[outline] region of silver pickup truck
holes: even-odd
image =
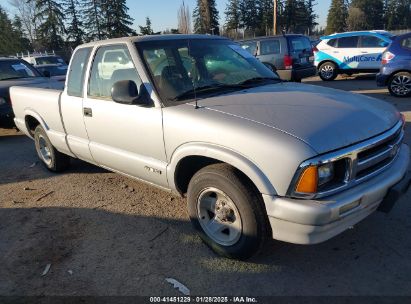
[[[411,182],[407,174],[409,159],[409,147],[403,143],[405,119],[393,106],[372,98],[325,88],[281,81],[275,74],[237,44],[227,39],[207,36],[166,35],[162,36],[131,37],[84,44],[76,49],[71,61],[64,91],[15,87],[10,89],[17,127],[34,140],[38,156],[49,170],[58,172],[67,169],[71,158],[77,158],[187,197],[189,217],[203,240],[216,252],[227,257],[243,259],[252,256],[268,238],[299,244],[315,244],[332,238],[360,221],[378,209],[388,211]]]

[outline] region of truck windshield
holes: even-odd
[[[180,101],[220,94],[249,87],[280,82],[279,78],[270,70],[262,64],[251,54],[232,41],[219,39],[202,39],[184,40],[175,40],[149,41],[135,43],[147,66],[154,84],[164,103],[170,105]]]
[[[3,80],[7,80],[23,78],[40,77],[41,75],[33,68],[28,64],[21,60],[1,60],[0,63],[0,81]]]

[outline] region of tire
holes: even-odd
[[[277,70],[275,66],[270,63],[266,62],[263,62],[263,64],[280,78],[279,73],[278,75]]]
[[[409,97],[411,96],[411,73],[405,72],[399,72],[391,77],[388,82],[388,88],[391,95],[402,98]]]
[[[326,62],[322,64],[321,64],[319,68],[318,69],[318,73],[320,77],[323,81],[331,81],[335,80],[338,75],[338,70],[336,65],[332,62]]]
[[[34,132],[35,147],[39,158],[48,170],[55,172],[61,172],[65,170],[69,167],[70,163],[70,157],[56,150],[50,141],[45,131],[40,124],[38,125]]]
[[[238,259],[246,259],[257,253],[264,245],[271,231],[261,196],[256,188],[244,176],[240,171],[226,164],[214,164],[199,170],[190,181],[188,189],[188,211],[192,223],[202,239],[214,252],[224,257]]]

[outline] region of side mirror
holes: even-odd
[[[124,80],[116,82],[112,87],[111,92],[113,101],[118,103],[132,105],[130,104],[148,105],[146,91],[144,85],[142,85],[139,91],[135,82],[130,80]]]
[[[49,78],[51,77],[51,75],[50,71],[46,70],[43,72],[43,76]]]

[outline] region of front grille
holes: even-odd
[[[362,180],[366,178],[375,172],[380,170],[390,164],[395,158],[398,154],[402,143],[403,137],[403,133],[401,127],[396,133],[376,143],[357,154],[357,163],[355,179],[358,180]]]

